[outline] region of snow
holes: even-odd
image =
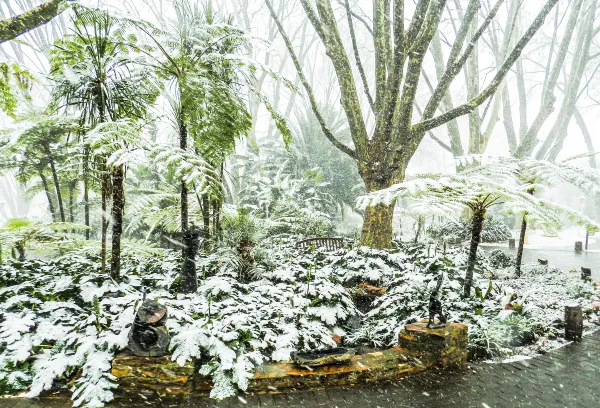
[[[147,296],[165,304],[169,310],[167,325],[171,334],[172,359],[181,365],[190,360],[202,360],[201,372],[212,377],[215,385],[211,393],[214,398],[224,398],[246,388],[255,366],[265,361],[288,360],[292,351],[336,347],[332,334],[342,335],[346,344],[386,347],[396,341],[398,332],[408,320],[425,318],[429,294],[439,273],[444,272],[441,299],[451,321],[467,322],[472,347],[498,359],[504,359],[515,355],[530,356],[561,345],[558,328],[563,317],[563,306],[573,302],[584,307],[587,317],[585,329],[589,331],[598,325],[598,315],[592,312],[592,303],[599,295],[592,285],[581,281],[577,275],[535,265],[523,267],[523,278],[513,278],[510,270],[494,270],[481,251],[474,285],[481,289],[481,298],[463,299],[461,280],[467,260],[465,248],[448,247],[445,252],[436,246],[407,243],[398,244],[395,253],[358,247],[331,252],[321,250],[307,251],[295,249],[293,239],[263,240],[254,250],[263,253],[252,268],[251,278],[241,280],[235,252],[216,252],[199,260],[197,266],[202,275],[198,292],[190,295],[174,294],[168,290],[177,277],[174,254],[168,251],[145,258],[125,257],[122,265],[129,282],[116,283],[98,272],[98,265],[81,256],[67,255],[51,260],[22,264],[19,274],[8,263],[0,266],[0,279],[12,279],[0,292],[0,341],[7,345],[0,349],[0,379],[9,379],[33,396],[52,386],[56,378],[81,368],[83,375],[72,388],[74,403],[97,407],[110,400],[115,384],[109,372],[111,356],[127,346],[127,337],[143,285],[149,290]],[[382,287],[387,291],[373,302],[372,309],[365,316],[356,309],[352,297],[357,286],[365,281]],[[32,348],[49,343],[51,347],[32,354]],[[357,327],[349,322],[357,318],[363,322]]]

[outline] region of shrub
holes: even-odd
[[[494,249],[489,253],[488,257],[491,265],[495,268],[506,268],[511,267],[515,265],[515,259],[510,255],[500,249]]]
[[[443,240],[450,243],[456,243],[471,239],[471,223],[466,220],[460,220],[457,222],[431,223],[427,228],[427,233],[433,238],[439,240]],[[486,216],[481,236],[482,242],[489,243],[505,241],[512,236],[511,231],[500,219],[490,215]]]

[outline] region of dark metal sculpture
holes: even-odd
[[[443,313],[442,305],[439,299],[439,292],[441,288],[444,278],[443,272],[438,277],[437,285],[430,295],[429,304],[429,320],[426,328],[435,328],[444,327],[447,321],[447,317]],[[436,324],[434,321],[437,314],[440,323]]]
[[[129,341],[128,346],[132,353],[137,356],[156,357],[168,354],[168,347],[170,340],[167,328],[165,325],[167,317],[167,307],[153,300],[145,299],[145,292],[143,302],[138,311],[134,320],[132,329],[129,335]]]

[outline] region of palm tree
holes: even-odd
[[[145,116],[148,108],[156,98],[156,91],[145,72],[134,64],[132,54],[138,50],[133,38],[128,31],[129,25],[123,20],[115,18],[104,11],[74,6],[73,34],[56,42],[51,54],[52,76],[55,82],[54,97],[61,107],[73,109],[80,113],[80,126],[90,129],[102,123],[113,122],[123,118],[141,118]],[[124,204],[123,180],[125,176],[125,164],[109,169],[104,156],[96,156],[96,166],[101,181],[102,211],[101,249],[102,271],[106,270],[106,246],[108,225],[107,206],[111,191],[113,198],[113,261],[111,265],[111,273],[116,279],[120,275],[120,242]],[[82,133],[85,213],[86,225],[89,225],[90,148],[85,140],[85,133]]]

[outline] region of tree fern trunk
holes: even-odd
[[[101,209],[102,213],[101,232],[101,269],[102,273],[106,273],[107,244],[107,234],[109,222],[109,218],[107,214],[108,199],[110,191],[110,179],[107,173],[105,159],[100,157],[101,165],[100,163],[101,173]]]
[[[18,259],[20,262],[24,262],[26,259],[26,253],[25,246],[24,242],[19,241],[19,242],[16,243],[15,247],[18,253]]]
[[[45,176],[41,170],[38,172],[48,201],[49,208],[53,221],[56,221],[56,214],[54,204],[52,200],[52,196]]]
[[[75,189],[77,186],[77,182],[72,180],[69,184],[69,219],[71,223],[74,223],[74,204],[75,206],[74,199]]]
[[[83,171],[84,193],[84,223],[88,229],[86,229],[85,234],[86,240],[90,240],[90,218],[89,195],[89,185],[88,181],[89,177],[89,149],[84,147],[83,162]]]
[[[208,247],[210,235],[210,202],[209,198],[207,194],[202,194],[202,205],[201,209],[202,209],[203,220],[204,242],[204,249],[206,250],[210,249]]]
[[[125,173],[123,165],[116,167],[113,171],[113,182],[112,195],[113,199],[112,212],[112,240],[111,263],[111,277],[116,280],[120,279],[121,242],[121,238],[123,227],[123,216],[125,203],[124,188],[124,179]]]
[[[54,159],[48,147],[47,152],[50,166],[52,171],[52,175],[55,188],[57,197],[58,205],[62,222],[65,222],[66,220],[64,208],[61,191],[57,172],[55,164]]]
[[[189,217],[188,210],[188,188],[182,179],[181,186],[181,218],[182,250],[182,255],[183,261],[179,278],[180,282],[180,288],[182,293],[192,293],[196,291],[198,286],[195,262],[196,251],[194,247],[195,245],[193,231],[190,231],[188,222]],[[187,128],[185,123],[184,106],[181,106],[181,110],[179,113],[179,136],[180,148],[187,151]]]
[[[516,259],[515,276],[520,277],[521,275],[521,268],[522,258],[524,246],[525,236],[527,227],[526,216],[523,216],[521,227],[520,234],[518,249]]]
[[[469,297],[473,281],[473,276],[476,263],[477,251],[481,236],[486,211],[485,208],[478,207],[473,209],[471,238],[469,252],[466,275],[464,280],[463,293],[463,297]]]
[[[417,243],[419,239],[421,231],[423,227],[424,219],[422,216],[419,216],[417,222],[417,229],[414,242]]]
[[[215,199],[212,203],[213,228],[212,235],[216,242],[221,242],[221,225],[220,221],[221,213],[222,203],[216,200]]]

